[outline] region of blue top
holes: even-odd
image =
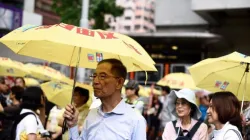
[[[91,109],[84,123],[83,128],[80,137],[78,131],[78,126],[73,127],[69,129],[70,135],[70,140],[146,140],[146,122],[144,118],[140,114],[135,112],[128,104],[126,104],[124,100],[120,100],[122,101],[110,112],[106,113],[102,112],[101,105],[99,108]]]
[[[200,112],[201,110],[202,115],[200,119],[199,120],[203,122],[204,121],[205,121],[207,114],[207,109],[209,108],[205,107],[207,106],[201,105],[199,107]]]

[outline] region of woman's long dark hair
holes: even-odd
[[[30,87],[26,88],[22,97],[21,108],[24,109],[29,109],[35,111],[39,108],[44,106],[41,104],[41,100],[44,95],[43,96],[43,92],[41,88],[39,87],[32,86],[34,87]]]
[[[242,132],[242,119],[240,113],[241,108],[240,105],[239,101],[235,95],[233,93],[224,91],[226,92],[217,92],[213,94],[210,96],[210,100],[212,100],[212,104],[213,108],[217,112],[218,116],[218,120],[223,124],[224,124],[227,122],[235,126]]]

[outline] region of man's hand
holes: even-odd
[[[250,121],[247,121],[245,125],[248,126],[250,126]]]
[[[68,105],[65,107],[65,111],[63,115],[63,116],[66,120],[67,125],[70,129],[71,128],[77,125],[78,119],[79,111],[77,111],[76,107],[72,105]]]

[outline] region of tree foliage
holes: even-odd
[[[89,19],[93,19],[95,22],[95,23],[92,27],[92,28],[97,29],[106,29],[109,27],[107,23],[105,21],[105,17],[103,17],[107,14],[109,14],[115,17],[120,16],[122,15],[124,10],[123,8],[116,5],[116,0],[89,0]],[[79,26],[80,21],[81,17],[82,1],[83,0],[53,0],[52,8],[56,14],[58,14],[61,18],[61,22],[74,25]]]

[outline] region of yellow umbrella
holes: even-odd
[[[191,76],[191,75],[183,73],[171,73],[164,76],[165,77],[161,79],[161,80],[157,82],[157,85],[164,86],[168,86],[173,89],[180,89],[187,88],[194,89],[198,89],[195,85],[195,84]]]
[[[8,58],[2,57],[0,57],[0,76],[10,76],[19,77],[23,77],[28,74],[30,73],[28,69],[26,69],[22,63],[12,60]]]
[[[24,79],[26,86],[39,86],[40,85],[39,81],[35,80],[37,79],[29,78],[24,78]]]
[[[140,85],[139,86],[140,91],[139,89],[139,95],[145,97],[149,97],[149,93],[147,89],[146,91],[146,88]]]
[[[29,56],[46,60],[48,61],[76,67],[75,72],[75,77],[77,74],[77,70],[78,66],[88,68],[96,68],[98,62],[104,59],[115,58],[121,60],[123,64],[127,67],[128,72],[135,71],[157,71],[153,63],[145,61],[150,59],[148,53],[141,53],[139,49],[127,40],[123,40],[118,38],[115,33],[111,32],[104,32],[96,30],[92,30],[78,27],[62,23],[61,24],[42,26],[26,25],[19,28],[11,32],[0,39],[0,41],[13,51],[18,54]],[[144,61],[139,61],[141,60],[136,57],[140,57],[144,58]]]
[[[150,97],[148,96],[152,93],[151,92],[156,95],[161,95],[161,91],[154,88],[152,92],[152,89],[149,87],[144,87],[144,90],[141,91],[145,93],[142,94],[147,96],[145,97]]]
[[[64,76],[66,75],[64,75],[60,72],[52,68],[47,66],[37,65],[29,63],[27,64],[25,64],[25,68],[26,66],[28,70],[29,68],[30,74],[31,72],[30,76],[40,80],[48,81],[51,80],[60,80],[66,77]]]
[[[104,59],[113,58],[120,59],[127,68],[129,72],[132,71],[157,71],[151,58],[139,44],[131,43],[129,39],[125,40],[123,35],[122,39],[118,38],[122,35],[116,33],[97,30],[93,30],[87,29],[82,28],[71,25],[61,23],[56,25],[42,26],[27,25],[19,28],[11,32],[0,39],[0,41],[13,51],[18,54],[25,55],[46,60],[52,62],[54,62],[70,66],[78,66],[88,68],[96,68],[98,62]]]
[[[71,103],[72,92],[73,88],[73,84],[68,84],[61,82],[55,81],[52,81],[48,82],[41,84],[41,88],[42,88],[46,96],[49,101],[55,103],[57,105],[62,106],[60,107],[65,107],[66,105]],[[89,90],[89,100],[87,102],[88,105],[90,106],[92,102],[92,97],[91,95],[93,91],[92,86],[78,83],[75,85],[86,89]]]
[[[208,90],[212,92],[223,91],[230,91],[236,95],[238,99],[243,101],[244,100],[250,101],[250,96],[245,93],[250,93],[250,88],[246,88],[250,86],[250,83],[247,83],[247,80],[250,80],[250,76],[248,75],[249,69],[250,57],[237,52],[232,52],[234,53],[217,58],[212,58],[206,59],[190,67],[189,70],[198,88],[199,87]]]

